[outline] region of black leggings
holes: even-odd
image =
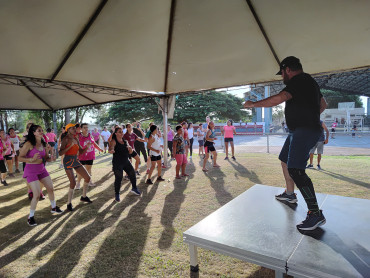
[[[172,150],[173,152],[173,141],[168,141],[168,148],[171,154],[171,157],[173,157]]]
[[[193,144],[194,138],[191,138],[190,141],[190,156],[192,156],[193,148]]]
[[[137,188],[136,183],[136,175],[134,169],[132,165],[128,160],[126,163],[122,164],[118,164],[114,163],[113,165],[113,169],[115,177],[114,186],[116,195],[117,194],[119,194],[123,177],[123,171],[125,171],[127,175],[128,175],[132,185],[132,189]]]
[[[144,157],[144,161],[147,162],[147,154],[144,143],[140,142],[137,142],[137,140],[134,144],[135,150],[140,157],[140,152],[142,153]]]

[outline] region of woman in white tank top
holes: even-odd
[[[161,160],[161,146],[160,139],[158,135],[158,129],[156,125],[152,125],[150,128],[150,132],[148,142],[148,147],[150,155],[151,161],[151,167],[148,174],[148,178],[146,182],[148,184],[154,184],[151,180],[151,176],[154,170],[155,166],[155,164],[157,164],[158,174],[157,181],[164,181],[164,180],[161,176],[162,169]]]

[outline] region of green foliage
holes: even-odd
[[[363,107],[363,104],[360,98],[360,96],[356,95],[351,95],[344,93],[339,92],[330,90],[322,89],[321,91],[326,100],[328,104],[328,109],[337,109],[338,107],[338,103],[341,102],[355,102],[355,108],[359,108]]]
[[[174,118],[168,121],[174,123],[178,123],[185,120],[196,123],[197,122],[204,122],[207,115],[211,116],[212,120],[223,120],[232,119],[235,121],[243,120],[248,117],[248,113],[242,108],[243,99],[234,96],[226,93],[212,91],[212,92],[189,95],[180,95],[176,97]],[[96,117],[97,121],[101,125],[105,125],[109,122],[122,123],[137,121],[153,121],[157,123],[162,123],[162,114],[158,109],[156,101],[159,102],[159,98],[146,98],[144,99],[131,100],[114,103],[110,106],[106,112]]]

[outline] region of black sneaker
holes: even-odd
[[[310,164],[306,166],[307,170],[309,168],[313,168],[313,166],[314,165]]]
[[[117,194],[116,192],[115,196],[115,200],[116,202],[120,202],[120,194],[119,193]]]
[[[136,175],[139,176],[140,176],[140,175],[139,171],[136,171]]]
[[[89,197],[86,196],[86,197],[81,196],[80,201],[89,203],[93,203],[92,202],[89,198]]]
[[[74,211],[72,204],[70,203],[71,204],[67,204],[67,210],[70,211]]]
[[[133,188],[130,192],[133,194],[137,196],[140,196],[141,194],[141,193],[137,188]]]
[[[326,224],[326,220],[322,212],[322,210],[318,211],[320,212],[314,213],[312,211],[308,211],[306,219],[304,220],[296,226],[298,230],[307,231],[311,231],[322,225]]]
[[[146,184],[149,184],[150,185],[154,183],[150,180],[152,179],[147,179]]]
[[[235,156],[232,156],[232,158],[235,162],[236,160]]]
[[[20,173],[20,171],[21,170],[17,169],[16,168],[15,173]]]
[[[59,214],[63,213],[63,212],[57,205],[56,207],[51,209],[51,213],[54,214],[54,213]]]
[[[159,181],[165,181],[165,179],[163,179],[160,175],[157,179],[157,181],[161,182]]]
[[[224,160],[228,160],[230,158],[226,157],[225,158]]]
[[[7,184],[6,180],[0,182],[5,186],[8,186],[8,182]]]
[[[44,197],[43,193],[41,193],[39,198],[40,202],[41,200],[45,200],[45,195]]]
[[[321,166],[318,164],[317,166],[317,170],[322,170]]]
[[[298,201],[295,193],[294,193],[290,195],[287,194],[285,190],[282,194],[276,195],[275,196],[276,199],[280,201],[286,201],[290,203],[297,203],[297,201]]]
[[[35,221],[34,217],[29,217],[28,220],[28,225],[31,226],[36,226],[37,224]]]
[[[13,178],[16,176],[12,173],[10,173],[9,172],[8,177]]]

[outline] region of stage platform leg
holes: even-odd
[[[190,268],[192,272],[197,272],[199,271],[198,260],[198,256],[197,247],[195,245],[189,244],[190,262]]]

